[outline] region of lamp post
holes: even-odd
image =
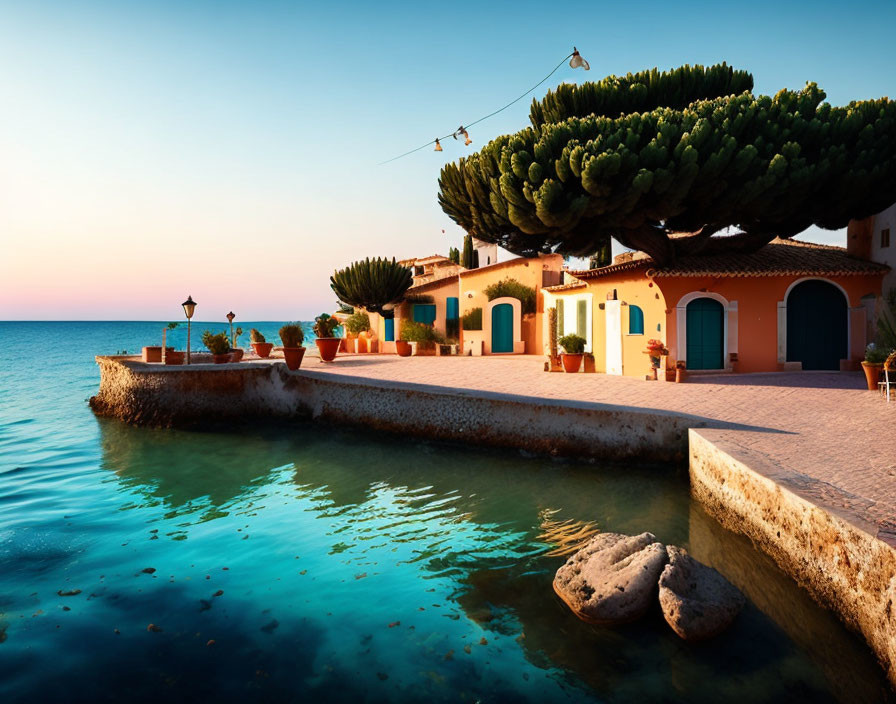
[[[186,360],[187,365],[191,364],[191,319],[194,313],[197,304],[193,301],[191,296],[188,296],[188,299],[182,304],[188,323],[187,341]]]
[[[229,322],[230,326],[230,333],[231,347],[234,347],[233,330],[233,322],[235,315],[231,310],[226,316]]]

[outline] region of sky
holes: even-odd
[[[424,256],[460,246],[463,233],[440,209],[436,199],[439,168],[498,136],[527,126],[530,96],[471,130],[472,147],[448,139],[441,154],[426,149],[384,166],[379,163],[493,111],[536,83],[576,46],[592,66],[589,73],[563,66],[533,97],[562,82],[580,82],[647,68],[725,62],[754,73],[756,94],[818,82],[833,104],[896,94],[896,3],[760,2],[494,2],[488,3],[191,1],[165,2],[0,2],[0,320],[177,320],[187,294],[198,302],[196,319],[214,322],[232,309],[241,321],[307,319],[335,307],[328,276],[364,256]],[[802,238],[843,244],[842,232],[813,231]]]

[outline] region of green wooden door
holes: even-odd
[[[506,303],[497,305],[492,308],[492,330],[491,349],[492,353],[513,353],[513,305]]]
[[[715,370],[724,368],[723,352],[724,348],[723,338],[724,330],[724,308],[718,301],[708,298],[698,298],[688,304],[686,311],[686,360],[687,368],[692,370],[709,369]]]
[[[809,280],[799,284],[792,289],[787,299],[787,361],[800,361],[804,370],[840,370],[840,359],[847,359],[848,333],[848,313],[846,299],[841,291],[832,284],[819,280]]]

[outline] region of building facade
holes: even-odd
[[[557,307],[559,335],[574,332],[587,339],[586,350],[594,355],[596,371],[642,377],[649,369],[646,340],[660,339],[670,351],[666,365],[672,369],[680,361],[689,371],[732,372],[764,372],[795,369],[857,369],[869,338],[867,300],[880,295],[882,282],[890,267],[852,254],[841,248],[777,239],[757,252],[685,257],[668,266],[659,266],[642,254],[629,255],[607,267],[569,273],[565,284],[544,289],[545,309]],[[550,343],[544,332],[544,345]]]

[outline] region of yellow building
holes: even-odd
[[[530,258],[518,258],[470,270],[455,265],[445,258],[436,256],[423,259],[403,260],[402,264],[413,266],[418,274],[403,303],[396,307],[393,319],[385,319],[377,314],[370,314],[371,327],[381,352],[394,354],[403,319],[430,324],[447,339],[456,339],[466,353],[479,354],[544,354],[542,338],[543,287],[558,284],[562,279],[563,258],[559,255],[547,255]],[[507,297],[489,301],[486,292],[487,287],[510,278],[535,291],[535,311],[524,313],[520,299]],[[461,329],[460,319],[477,308],[481,311],[481,330]]]
[[[559,337],[572,332],[586,338],[586,351],[594,355],[596,371],[642,377],[649,369],[649,359],[645,352],[649,338],[663,342],[668,350],[667,368],[682,363],[688,370],[762,372],[790,369],[856,369],[869,342],[866,301],[880,295],[882,280],[890,267],[852,255],[844,248],[777,239],[756,252],[682,257],[671,265],[659,266],[643,253],[621,255],[611,266],[568,273],[565,284],[544,289],[545,309],[557,308]],[[548,331],[543,329],[543,343],[548,344]]]

